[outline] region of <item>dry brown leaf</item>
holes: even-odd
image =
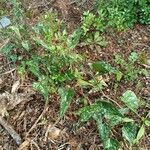
[[[4,99],[0,99],[0,116],[3,117],[7,115],[8,114],[7,109],[7,104],[5,100]]]
[[[12,87],[11,92],[12,93],[16,93],[18,90],[20,85],[20,81],[19,80],[15,82]]]
[[[56,139],[60,136],[61,130],[59,128],[55,127],[51,127],[50,129],[49,127],[48,134],[48,138],[52,140]]]

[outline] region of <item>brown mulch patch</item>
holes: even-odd
[[[60,130],[60,134],[56,138],[49,134],[46,141],[46,132],[50,124],[56,122],[59,114],[59,99],[58,95],[52,95],[48,104],[45,112],[33,130],[27,135],[26,135],[43,111],[45,103],[41,95],[35,92],[31,97],[31,100],[26,103],[17,105],[14,109],[9,111],[9,115],[5,119],[21,137],[24,145],[23,150],[29,150],[27,149],[36,150],[103,150],[102,146],[95,123],[89,122],[83,126],[76,130],[76,125],[78,118],[74,115],[74,111],[80,107],[75,99],[70,108],[64,119],[58,122],[55,126],[56,130]],[[140,54],[144,52],[149,58],[150,52],[150,26],[145,26],[137,25],[133,28],[123,32],[118,32],[107,31],[104,35],[109,44],[104,48],[98,47],[98,49],[91,49],[88,47],[79,47],[75,50],[81,54],[86,55],[86,58],[92,62],[98,60],[104,60],[112,64],[113,64],[112,59],[116,53],[122,54],[126,59],[131,51],[136,51]],[[90,1],[83,6],[79,6],[75,3],[73,3],[69,0],[65,0],[62,2],[61,0],[57,0],[52,3],[43,3],[46,1],[42,0],[42,1],[37,0],[32,2],[32,7],[36,9],[34,10],[34,16],[38,16],[38,14],[42,13],[51,7],[56,11],[58,11],[60,17],[66,21],[67,27],[69,32],[72,32],[80,23],[80,17],[84,9],[90,9],[92,5],[92,1]],[[136,83],[132,84],[133,83],[120,83],[115,93],[110,79],[109,87],[103,92],[107,95],[118,102],[120,101],[118,99],[125,90],[130,89],[134,91],[139,97],[149,104],[150,98],[150,78],[141,77],[139,80],[143,84],[142,89],[138,88]],[[18,78],[15,70],[11,70],[16,67],[15,64],[8,62],[4,56],[0,54],[0,94],[6,92],[10,93],[13,84]],[[0,126],[0,150],[15,150],[19,147],[5,129]],[[31,84],[28,80],[22,82],[20,88],[19,86],[18,92],[22,93],[31,88]],[[146,149],[150,149],[150,140],[147,134],[143,139],[139,145]],[[86,94],[88,98],[92,100],[93,99],[101,96],[101,93],[95,93],[95,95]],[[113,133],[118,137],[121,135],[117,133]],[[76,97],[77,99],[80,94],[80,88],[78,94]],[[142,112],[140,114],[144,113],[143,110],[138,110]],[[26,2],[28,6],[29,3]],[[124,148],[125,150],[128,148]]]

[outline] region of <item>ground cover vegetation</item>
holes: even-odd
[[[149,78],[150,74],[149,68],[144,67],[148,65],[145,53],[140,53],[133,48],[125,57],[123,53],[113,53],[111,60],[105,60],[98,58],[93,60],[86,56],[84,52],[79,51],[84,49],[88,49],[99,54],[102,48],[107,48],[109,41],[104,37],[107,32],[116,33],[125,32],[137,24],[141,24],[146,26],[150,24],[150,4],[149,0],[106,0],[96,0],[91,11],[87,10],[81,15],[81,21],[79,26],[70,33],[67,30],[66,23],[63,19],[59,19],[58,15],[55,11],[51,10],[42,13],[34,23],[30,24],[26,21],[31,19],[33,14],[31,10],[25,10],[23,6],[23,2],[18,0],[12,0],[8,1],[2,0],[0,4],[3,5],[9,4],[11,12],[3,8],[0,12],[0,16],[9,15],[12,19],[12,23],[10,27],[0,29],[0,36],[2,37],[2,41],[7,41],[1,48],[0,52],[7,57],[10,62],[16,64],[17,68],[17,75],[23,83],[28,78],[32,83],[32,87],[43,96],[45,103],[49,103],[51,95],[57,95],[60,107],[58,116],[59,120],[63,120],[67,111],[69,113],[71,103],[76,102],[76,108],[73,113],[78,119],[75,125],[75,130],[77,130],[88,122],[94,122],[99,134],[100,141],[103,145],[103,149],[108,150],[117,150],[126,147],[131,150],[134,146],[139,146],[143,137],[148,134],[148,128],[150,125],[149,114],[149,105],[136,92],[136,95],[132,86],[136,86],[140,89],[143,83],[139,81],[142,78]],[[124,86],[127,84],[131,85],[131,89],[130,87],[124,90],[124,92],[117,94],[120,85]],[[116,94],[115,99],[110,98],[109,93],[104,92],[111,86],[112,91]],[[115,137],[116,128],[119,128],[119,137]],[[90,100],[88,95],[97,95]],[[82,91],[81,95],[77,97],[78,91]],[[77,4],[84,3],[81,1],[76,1]],[[142,108],[144,113],[138,112]]]

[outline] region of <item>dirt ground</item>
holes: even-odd
[[[0,126],[0,150],[49,150],[101,150],[103,149],[96,126],[92,121],[77,129],[74,127],[78,119],[73,112],[78,109],[75,100],[71,105],[68,112],[63,120],[58,121],[59,109],[59,99],[58,95],[51,95],[49,103],[45,104],[44,100],[40,94],[32,89],[31,80],[27,78],[25,81],[21,82],[16,73],[17,66],[8,61],[1,53],[0,56],[0,111],[5,115],[4,119],[0,118],[0,123],[3,123],[6,128]],[[104,36],[108,42],[108,46],[105,48],[98,47],[98,50],[88,49],[77,47],[76,51],[81,54],[84,53],[89,60],[105,60],[111,63],[112,59],[116,53],[122,54],[126,58],[132,50],[136,51],[140,54],[145,53],[150,61],[150,26],[135,25],[135,27],[124,32],[117,32],[115,33],[110,31],[106,32]],[[38,14],[42,13],[47,10],[52,8],[59,13],[59,17],[65,20],[68,31],[71,32],[80,24],[80,17],[83,11],[88,9],[92,9],[93,1],[86,2],[79,6],[72,0],[57,0],[49,2],[45,0],[36,0],[32,1],[28,0],[25,3],[25,7],[30,7],[34,14],[33,20],[37,19]],[[123,93],[125,89],[131,89],[149,105],[150,105],[150,78],[141,77],[140,81],[141,81],[143,85],[142,88],[138,88],[138,86],[131,83],[125,84],[120,84],[115,94],[111,88],[111,82],[105,91],[102,91],[107,95],[108,93],[111,99],[116,99]],[[139,145],[145,150],[150,149],[150,136],[149,138],[150,129],[147,129],[147,133]],[[13,135],[17,137],[16,141],[11,137],[8,131],[12,132],[12,128],[19,135]],[[95,93],[95,95],[88,95],[89,99],[102,95],[99,93]],[[120,138],[122,136],[117,131],[113,134]],[[77,99],[80,94],[80,89],[77,96],[76,94]],[[140,113],[144,113],[142,109]],[[126,146],[123,150],[127,150]]]

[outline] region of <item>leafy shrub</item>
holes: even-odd
[[[139,22],[143,24],[150,24],[150,1],[148,0],[140,0],[138,1],[139,5]]]

